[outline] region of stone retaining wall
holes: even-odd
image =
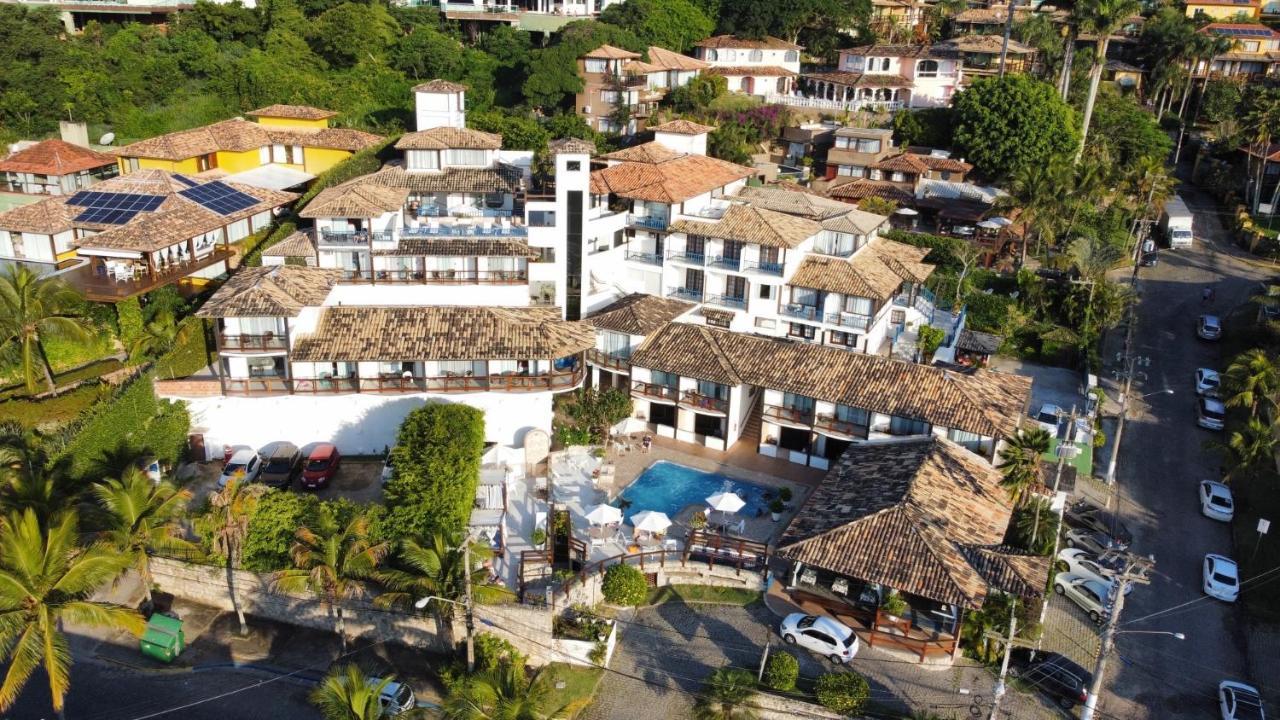
[[[763,591],[764,577],[761,572],[746,570],[738,571],[731,567],[719,565],[708,567],[705,563],[690,562],[683,567],[678,563],[669,562],[663,567],[651,563],[642,568],[634,563],[629,563],[647,574],[656,572],[656,586],[660,587],[672,584],[685,584],[754,589]],[[583,581],[574,583],[569,589],[567,596],[557,595],[556,605],[568,606],[579,603],[592,606],[605,601],[602,592],[603,574],[593,573]]]
[[[797,718],[824,718],[832,720],[853,720],[820,705],[768,693],[759,692],[749,701],[760,720],[793,720]]]

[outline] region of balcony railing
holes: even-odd
[[[319,239],[320,243],[326,245],[353,245],[357,244],[364,245],[370,242],[394,242],[395,238],[394,233],[387,231],[376,231],[371,233],[365,230],[347,231],[321,230]]]
[[[892,301],[892,305],[899,307],[909,307],[911,303],[908,295],[900,293],[893,296]]]
[[[626,259],[631,261],[658,266],[662,266],[664,261],[662,254],[640,252],[636,251],[628,251],[626,255]]]
[[[667,296],[692,302],[702,302],[704,294],[702,290],[683,287],[668,288]]]
[[[820,311],[815,307],[806,305],[792,304],[783,304],[779,310],[779,314],[788,317],[814,321],[818,319],[821,315]]]
[[[872,318],[868,316],[839,312],[841,313],[827,313],[825,317],[826,323],[856,330],[866,331],[870,326]]]
[[[740,257],[722,256],[711,256],[708,260],[707,264],[712,267],[734,271],[739,271],[741,267],[742,262]]]
[[[293,381],[293,389],[294,393],[317,394],[337,394],[354,393],[359,391],[360,380],[355,377],[328,377],[315,379],[298,379]]]
[[[669,259],[681,262],[700,266],[705,264],[706,257],[704,253],[697,252],[677,251],[670,251],[667,256]]]
[[[629,214],[627,220],[629,226],[641,227],[654,230],[665,231],[668,227],[668,218],[660,216],[649,216],[633,214]]]
[[[678,400],[679,392],[677,388],[640,381],[633,381],[632,386],[632,395],[641,397],[652,400],[657,400],[670,403],[674,403]]]
[[[282,334],[267,333],[263,334],[218,334],[218,349],[229,351],[271,351],[287,349],[286,339]]]
[[[739,297],[716,294],[707,294],[703,302],[722,307],[739,310],[745,310],[747,306],[747,301],[745,297]]]
[[[436,377],[389,375],[379,377],[298,379],[291,381],[293,392],[314,394],[335,393],[409,393],[532,392],[574,388],[584,379],[584,370],[581,365],[572,371],[533,375],[505,374],[473,376],[440,376]]]
[[[814,414],[812,410],[804,410],[782,406],[770,405],[764,405],[763,416],[766,421],[771,421],[799,427],[808,428],[812,426],[814,421]]]
[[[705,395],[696,391],[688,390],[681,394],[680,404],[701,411],[722,414],[727,414],[729,403],[728,399],[721,398]]]
[[[587,350],[586,357],[587,362],[597,366],[626,373],[630,372],[631,365],[629,355],[624,355],[609,353],[596,349]]]
[[[869,434],[869,426],[861,425],[838,419],[834,416],[829,414],[817,414],[813,424],[815,429],[825,434],[836,435],[852,439],[866,439]]]
[[[343,270],[342,282],[352,283],[423,284],[448,285],[522,285],[528,282],[527,270],[499,271],[424,270]]]
[[[264,376],[249,378],[228,378],[223,380],[226,395],[251,396],[286,394],[291,392],[292,384],[289,379],[277,376]]]
[[[402,230],[402,236],[409,237],[528,237],[528,227],[522,224],[513,224],[503,225],[499,223],[481,223],[443,223],[433,226],[429,223],[415,227],[407,227]]]
[[[780,277],[784,275],[784,264],[775,262],[747,261],[742,264],[742,271],[751,272]]]

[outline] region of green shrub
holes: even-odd
[[[242,261],[242,266],[261,266],[262,253],[267,249],[275,245],[293,233],[296,229],[296,223],[292,218],[280,222],[246,252]]]
[[[816,683],[815,693],[821,705],[829,709],[844,715],[854,715],[861,712],[869,697],[869,685],[863,676],[853,671],[824,673]]]
[[[546,532],[541,528],[536,528],[533,532],[531,538],[532,544],[536,547],[542,547],[546,541]]]
[[[786,692],[794,690],[799,673],[799,664],[795,656],[785,651],[777,651],[769,656],[764,671],[762,681],[765,686],[778,691]]]
[[[592,432],[588,429],[569,426],[561,426],[556,429],[556,439],[559,444],[566,447],[571,446],[587,445],[591,443],[593,438]]]
[[[72,478],[81,479],[91,473],[103,458],[124,451],[135,455],[154,454],[162,463],[173,465],[181,456],[189,426],[189,417],[184,403],[158,400],[154,392],[150,373],[144,373],[125,385],[120,392],[94,406],[75,427],[70,428],[61,446],[51,452],[51,462],[67,461],[67,471]]]
[[[493,670],[502,662],[509,662],[519,667],[524,667],[526,657],[516,649],[512,643],[505,639],[490,633],[479,633],[474,639],[476,666],[477,671]]]
[[[409,413],[400,427],[396,446],[390,454],[396,475],[387,483],[384,493],[385,504],[390,510],[385,521],[384,534],[389,539],[409,537],[424,538],[438,532],[450,537],[463,531],[470,519],[485,440],[483,412],[463,404],[429,403]]]
[[[270,491],[259,500],[251,515],[242,550],[241,565],[246,569],[257,571],[273,571],[285,569],[291,566],[289,552],[298,528],[312,526],[320,510],[320,502],[315,495],[281,491]]]
[[[144,320],[142,310],[137,296],[116,302],[117,323],[119,330],[119,339],[127,350],[134,347],[139,338],[144,334]],[[130,361],[136,363],[141,359],[132,356],[132,350],[128,350],[131,354]]]
[[[891,592],[881,602],[880,609],[887,614],[897,616],[902,616],[907,611],[908,606],[904,599],[896,592]]]
[[[644,576],[641,571],[629,565],[619,563],[610,567],[606,571],[602,585],[602,592],[606,600],[612,604],[619,605],[635,606],[644,602],[648,593],[648,587]]]
[[[156,361],[153,371],[157,378],[168,379],[191,376],[210,365],[211,361],[211,349],[207,341],[205,320],[192,316],[184,319],[179,323],[174,346],[163,356]]]
[[[789,487],[782,487],[779,491],[779,498],[785,503],[790,502],[793,497],[793,490]]]

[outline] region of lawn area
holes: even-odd
[[[762,595],[759,591],[740,588],[674,584],[653,589],[648,597],[647,604],[654,605],[673,600],[696,603],[700,602],[739,605],[747,605],[759,599]]]
[[[554,709],[549,717],[565,720],[574,718],[591,703],[595,691],[604,672],[603,668],[572,665],[565,663],[550,663],[541,670],[535,680],[535,684],[548,687],[548,707]],[[562,689],[556,686],[561,682],[565,685]]]
[[[1093,448],[1091,444],[1081,442],[1075,444],[1081,451],[1072,459],[1068,460],[1068,464],[1072,465],[1076,470],[1078,476],[1083,478],[1092,477],[1093,473]],[[1049,451],[1042,456],[1044,460],[1056,466],[1058,460],[1057,449],[1060,440],[1055,437],[1051,439]],[[1048,477],[1045,482],[1052,485],[1053,477]]]
[[[1273,527],[1267,535],[1259,537],[1257,527],[1259,518],[1264,518],[1276,523],[1280,522],[1280,477],[1272,472],[1262,477],[1233,483],[1232,487],[1236,500],[1236,511],[1232,526],[1235,549],[1234,557],[1240,565],[1242,580],[1246,582],[1260,573],[1280,567],[1280,527]],[[1264,581],[1244,586],[1242,596],[1247,611],[1255,618],[1270,622],[1280,622],[1280,584]]]

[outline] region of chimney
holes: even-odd
[[[60,136],[63,141],[82,147],[89,147],[87,128],[86,122],[63,121],[59,121],[60,132]]]

